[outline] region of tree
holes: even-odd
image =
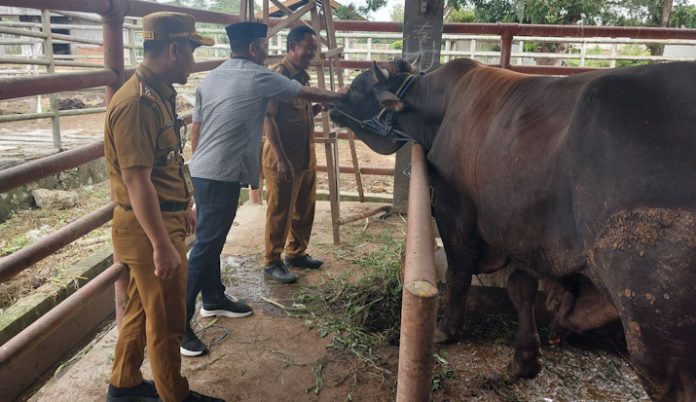
[[[367,15],[371,12],[376,11],[387,5],[387,0],[366,0],[366,5],[358,8],[359,13],[363,15]]]
[[[391,21],[398,22],[403,22],[404,20],[404,5],[400,3],[394,5],[390,13],[390,17]]]
[[[476,15],[475,11],[472,7],[468,6],[465,8],[456,9],[452,8],[446,9],[445,14],[445,22],[456,22],[460,23],[475,22],[476,20]]]
[[[365,17],[358,11],[353,3],[350,3],[346,6],[341,6],[334,10],[333,13],[334,18],[341,20],[355,20],[360,19]]]

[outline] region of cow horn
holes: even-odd
[[[382,82],[386,81],[389,77],[389,71],[379,66],[376,61],[373,61],[373,71],[375,76],[377,80],[377,82]]]

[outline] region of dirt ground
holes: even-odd
[[[355,259],[369,254],[381,247],[380,241],[385,235],[403,240],[406,223],[396,214],[383,219],[376,217],[341,227],[342,245],[333,246],[328,204],[320,201],[310,252],[326,261],[323,269],[316,271],[298,271],[300,282],[295,285],[278,285],[263,281],[259,266],[262,244],[264,206],[243,205],[231,231],[222,257],[224,282],[228,285],[228,293],[249,302],[254,307],[254,315],[241,319],[198,319],[196,327],[205,342],[211,344],[211,354],[202,358],[183,358],[183,371],[194,389],[233,401],[389,401],[394,399],[399,345],[386,343],[371,351],[381,371],[376,373],[353,354],[331,348],[332,336],[324,336],[305,318],[290,317],[277,303],[289,309],[293,301],[292,294],[306,285],[327,283],[345,274],[356,280],[367,272],[354,263]],[[596,334],[572,340],[561,347],[543,346],[544,368],[537,379],[509,382],[503,373],[513,354],[512,342],[516,325],[509,317],[486,316],[469,321],[469,338],[455,345],[437,345],[432,401],[648,401],[625,357],[625,350],[605,334]],[[73,361],[60,368],[53,379],[29,400],[34,401],[102,401],[112,360],[116,331],[112,328],[89,346]],[[344,214],[356,214],[379,205],[373,204],[343,203]],[[143,371],[150,378],[147,363]]]

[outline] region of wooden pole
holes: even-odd
[[[433,248],[432,220],[428,187],[427,165],[423,148],[417,144],[413,146],[411,164],[411,178],[409,192],[408,220],[402,304],[399,359],[396,402],[421,402],[429,400],[433,363],[433,338],[437,315],[437,287]]]

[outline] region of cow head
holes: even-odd
[[[405,79],[414,72],[410,64],[402,60],[395,60],[382,67],[373,61],[373,68],[362,72],[352,82],[347,96],[343,101],[336,103],[335,108],[331,113],[331,119],[339,125],[350,129],[373,150],[381,154],[390,154],[395,152],[405,143],[402,141],[396,141],[377,134],[365,128],[360,122],[368,121],[379,113],[384,108],[398,112],[406,109],[406,104],[394,94]]]

